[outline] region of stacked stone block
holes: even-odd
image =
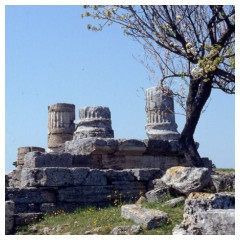
[[[30,146],[32,147],[20,147],[18,148],[17,161],[17,165],[24,165],[24,157],[27,153],[36,151],[39,152],[45,152],[45,149],[40,147],[34,147]]]
[[[143,141],[134,139],[123,139],[101,138],[84,138],[86,139],[81,139],[70,141],[65,144],[65,153],[47,153],[33,152],[25,155],[25,167],[30,168],[53,167],[86,167],[102,169],[117,169],[119,170],[124,169],[147,168],[160,168],[165,170],[170,167],[178,165],[185,166],[190,166],[186,161],[179,145],[173,141],[169,142],[168,141],[156,140]]]
[[[152,179],[161,177],[163,174],[162,170],[158,169],[145,169],[111,170],[104,170],[85,168],[50,167],[49,167],[47,168],[22,168],[21,188],[6,188],[6,200],[12,200],[15,204],[15,214],[26,213],[36,213],[51,212],[59,210],[70,211],[82,206],[87,205],[103,206],[116,203],[120,204],[120,201],[136,201],[139,197],[141,195],[147,191],[149,183]]]

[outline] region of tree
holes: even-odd
[[[86,9],[81,17],[91,17],[101,22],[98,27],[89,24],[87,28],[96,31],[100,31],[106,26],[110,26],[115,23],[120,25],[123,29],[125,34],[138,41],[144,48],[147,53],[157,64],[161,78],[160,84],[165,91],[172,87],[173,79],[178,78],[184,80],[187,85],[188,90],[187,97],[183,96],[178,87],[174,94],[181,98],[181,103],[185,102],[186,118],[185,125],[180,136],[180,141],[184,150],[186,159],[191,162],[193,166],[202,167],[203,163],[197,150],[194,140],[194,133],[204,107],[211,94],[213,88],[219,89],[226,93],[231,94],[235,94],[235,6],[221,6],[217,5],[211,6],[190,6],[186,5],[172,6],[160,5],[156,6],[148,5],[139,6],[129,5],[116,5],[112,6],[84,6]]]

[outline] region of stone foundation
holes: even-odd
[[[65,150],[61,153],[43,153],[35,152],[26,154],[24,167],[30,168],[51,167],[86,167],[102,169],[123,169],[146,168],[160,168],[165,170],[173,166],[189,166],[189,163],[185,159],[178,141],[148,140],[126,139],[98,138],[87,138],[83,139],[80,139],[69,141],[65,143]]]
[[[27,168],[23,169],[21,180],[21,188],[6,188],[5,197],[6,201],[13,201],[15,204],[15,217],[21,225],[23,216],[26,219],[35,214],[40,215],[47,212],[50,213],[60,210],[64,210],[66,213],[72,211],[79,207],[87,205],[102,206],[118,204],[122,202],[135,202],[142,195],[148,191],[148,186],[150,181],[163,175],[163,171],[159,169],[139,169],[117,170],[102,170],[86,168],[79,168],[50,167],[46,168]]]

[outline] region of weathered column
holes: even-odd
[[[24,165],[24,157],[26,153],[27,155],[27,153],[35,151],[40,152],[45,152],[45,149],[40,147],[33,147],[27,146],[29,147],[20,147],[16,150],[18,151],[17,156],[17,163],[18,167],[20,165]]]
[[[73,139],[73,134],[75,130],[75,126],[74,122],[75,118],[75,105],[72,104],[60,103],[59,103],[49,106],[48,107],[48,147],[51,148],[56,148],[61,144],[62,144],[67,141],[69,141]]]
[[[77,125],[77,129],[74,134],[74,139],[80,139],[90,137],[114,138],[114,132],[111,125],[111,113],[108,107],[96,106],[92,107],[85,107],[80,109],[79,112],[79,121]]]
[[[149,138],[149,139],[168,140],[176,140],[179,138],[179,134],[177,130],[177,125],[175,121],[174,104],[172,92],[168,94],[163,93],[160,87],[156,86],[146,90],[146,109],[147,117],[146,132]]]

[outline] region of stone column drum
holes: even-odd
[[[175,121],[174,104],[172,93],[170,90],[168,94],[163,93],[160,86],[156,86],[146,90],[146,103],[147,123],[145,129],[149,139],[164,140],[178,140],[179,136],[177,129],[177,125]]]
[[[26,153],[27,155],[27,153],[35,151],[40,152],[45,152],[45,149],[40,147],[33,147],[27,146],[29,147],[20,147],[16,150],[18,151],[17,156],[17,165],[24,165],[24,157]]]
[[[75,130],[75,126],[74,122],[75,118],[75,105],[71,104],[63,103],[58,103],[47,107],[49,108],[48,109],[48,147],[51,148],[57,148],[59,145],[64,143],[73,139],[73,134]]]
[[[111,125],[111,113],[108,107],[98,106],[94,106],[90,107],[85,107],[80,109],[79,112],[79,120],[77,125],[77,129],[74,134],[74,139],[79,139],[91,137],[113,138],[114,136],[114,132]]]

